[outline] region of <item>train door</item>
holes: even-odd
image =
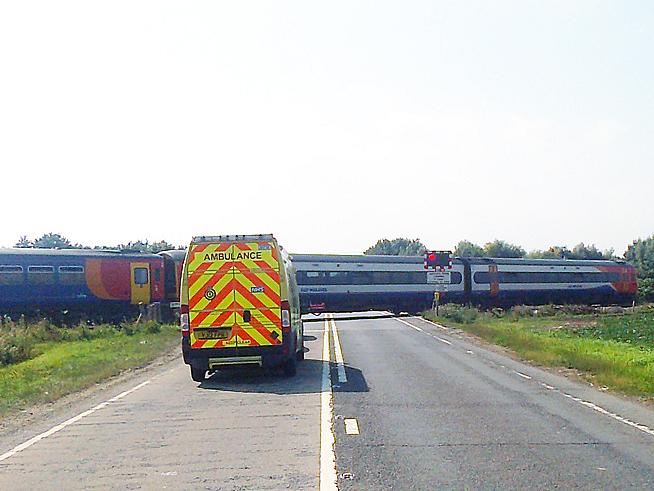
[[[145,304],[149,304],[151,299],[151,288],[150,265],[146,262],[134,262],[130,264],[131,276],[131,304],[137,304],[141,303]]]
[[[499,285],[499,281],[498,266],[496,265],[489,265],[489,272],[490,294],[491,297],[497,297],[500,289]]]

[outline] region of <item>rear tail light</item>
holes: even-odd
[[[281,318],[282,328],[287,329],[291,327],[290,312],[290,305],[288,301],[282,301],[281,304]]]
[[[189,324],[189,309],[188,305],[180,305],[180,325],[183,338],[184,337],[188,337],[190,329]]]

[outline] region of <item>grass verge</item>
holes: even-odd
[[[425,312],[424,317],[474,334],[487,341],[510,349],[525,360],[541,365],[574,369],[592,383],[625,393],[650,399],[654,398],[654,311],[645,310],[634,313],[625,313],[617,315],[601,314],[591,314],[575,315],[567,313],[526,317],[524,308],[503,312],[479,312],[473,309],[448,307],[438,318],[431,312]]]
[[[116,375],[127,369],[140,366],[151,361],[172,347],[180,339],[176,326],[147,324],[143,326],[123,326],[121,330],[104,326],[99,336],[86,336],[81,339],[46,341],[35,346],[33,358],[0,367],[0,416],[37,404],[53,401],[65,395],[79,390]]]

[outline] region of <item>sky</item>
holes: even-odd
[[[418,238],[431,249],[450,249],[463,239],[482,244],[499,238],[532,250],[583,242],[622,253],[633,240],[654,235],[654,63],[654,3],[647,1],[331,1],[204,1],[21,2],[0,0],[0,246],[12,246],[22,234],[34,239],[47,232],[61,233],[73,242],[90,245],[123,243],[140,239],[185,244],[195,235],[273,233],[288,251],[313,253],[360,253],[381,238]]]

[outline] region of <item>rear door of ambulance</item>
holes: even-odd
[[[190,344],[192,349],[215,348],[253,348],[279,345],[282,341],[281,317],[281,292],[279,258],[276,241],[270,240],[217,242],[192,244],[189,253],[188,274],[188,284],[190,327]]]

